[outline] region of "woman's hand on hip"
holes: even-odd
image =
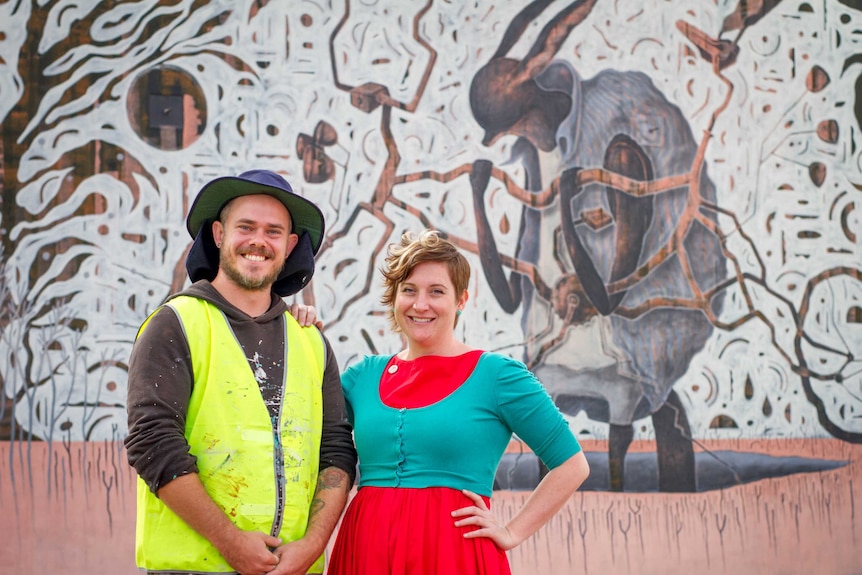
[[[459,527],[475,526],[477,528],[464,534],[464,538],[472,538],[483,537],[491,539],[497,547],[505,551],[514,548],[522,541],[504,525],[500,523],[496,516],[491,512],[484,499],[479,495],[463,488],[461,492],[475,504],[455,510],[450,514],[456,519],[454,526]]]

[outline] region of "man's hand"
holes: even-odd
[[[327,467],[318,474],[318,481],[310,509],[307,529],[303,538],[281,545],[275,551],[280,560],[278,566],[267,575],[305,575],[308,569],[324,551],[345,506],[351,486],[351,482],[346,472],[335,467]]]
[[[280,558],[270,550],[278,547],[281,543],[280,539],[261,532],[241,531],[216,504],[209,496],[196,473],[191,473],[172,480],[159,489],[157,496],[194,530],[213,544],[228,564],[242,575],[261,575],[274,569]]]
[[[322,320],[318,319],[316,309],[314,306],[310,306],[294,302],[289,308],[289,311],[301,326],[305,327],[313,325],[320,330],[324,329]]]
[[[269,550],[280,545],[281,540],[261,532],[252,532],[234,529],[223,541],[219,541],[216,545],[223,558],[241,575],[259,575],[271,572],[279,563],[279,555]]]
[[[310,545],[302,539],[286,543],[274,550],[279,559],[278,565],[267,575],[305,575],[310,567],[315,561],[319,555],[314,545]]]

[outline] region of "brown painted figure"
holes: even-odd
[[[471,101],[475,118],[485,130],[486,145],[505,134],[520,136],[512,148],[512,160],[521,160],[528,176],[523,186],[484,159],[443,170],[399,173],[402,157],[391,127],[393,109],[415,112],[436,60],[435,48],[423,40],[418,28],[431,3],[415,13],[413,35],[427,52],[421,81],[411,102],[393,100],[385,86],[371,82],[356,87],[342,84],[334,67],[336,87],[350,93],[353,106],[365,113],[380,113],[380,133],[388,153],[370,200],[360,202],[324,241],[321,254],[352,232],[361,212],[369,214],[385,226],[367,260],[365,280],[326,323],[329,329],[343,318],[350,307],[369,293],[375,260],[395,227],[384,208],[400,209],[429,229],[436,227],[428,214],[392,194],[397,185],[424,180],[447,184],[467,175],[473,186],[478,242],[459,235],[459,230],[441,230],[457,247],[480,255],[485,274],[502,309],[512,314],[521,306],[527,363],[542,372],[560,407],[573,414],[583,410],[596,420],[610,422],[610,488],[623,489],[624,457],[633,436],[632,423],[651,414],[656,433],[661,490],[688,491],[695,489],[694,460],[686,414],[673,386],[681,380],[714,328],[729,330],[754,319],[773,331],[776,327],[754,304],[742,315],[726,322],[719,318],[725,290],[738,287],[745,294],[749,284],[781,301],[765,277],[741,276],[736,255],[720,246],[726,235],[716,220],[719,212],[736,221],[733,213],[716,205],[713,184],[706,175],[703,158],[713,124],[706,128],[699,147],[683,114],[641,73],[607,70],[585,80],[567,63],[553,58],[572,30],[589,14],[596,1],[571,2],[551,20],[522,61],[505,55],[550,1],[530,2],[512,21],[497,51],[472,82]],[[676,25],[726,85],[728,100],[734,89],[721,70],[734,65],[742,32],[778,3],[742,4],[725,20],[720,34],[736,34],[733,40],[711,37],[681,19]],[[525,205],[517,254],[499,253],[485,210],[484,193],[492,177]],[[327,150],[337,142],[337,135],[321,120],[312,135],[302,134],[296,143],[306,181],[316,183],[335,179],[337,170]],[[802,383],[825,428],[835,436],[857,442],[860,437],[834,422],[809,382],[809,377],[840,381],[841,373],[812,373],[800,349],[796,358],[785,355],[791,369],[802,377]],[[538,151],[557,154],[563,168],[543,183]],[[801,339],[808,305],[784,302]],[[838,273],[859,277],[858,269],[825,270],[810,282],[804,302],[816,285]],[[333,61],[337,61],[333,43],[350,18],[348,9],[329,40]],[[336,266],[345,268],[358,262],[351,251]],[[364,333],[364,344],[375,354],[374,340]],[[852,354],[829,348],[849,361]],[[725,271],[736,267],[736,278]],[[304,299],[313,304],[313,292]]]
[[[583,0],[569,4],[548,23],[523,61],[504,56],[547,2],[531,2],[512,22],[493,58],[476,74],[470,93],[474,116],[484,129],[486,146],[505,134],[521,137],[514,150],[525,163],[529,190],[542,190],[537,150],[558,152],[562,171],[557,202],[540,209],[525,206],[517,259],[536,265],[539,274],[560,276],[550,297],[517,272],[506,279],[485,210],[484,194],[491,172],[489,163],[476,162],[472,175],[480,252],[486,277],[503,309],[512,313],[522,304],[527,360],[562,409],[573,415],[584,409],[591,419],[609,421],[609,488],[623,490],[625,454],[633,437],[633,422],[650,414],[655,429],[660,491],[696,491],[693,449],[685,409],[674,389],[714,329],[709,317],[721,309],[721,295],[707,301],[708,311],[684,304],[715,287],[727,274],[720,239],[693,217],[699,205],[691,197],[714,204],[715,192],[703,165],[695,165],[698,146],[682,113],[642,73],[607,70],[584,80],[567,61],[551,60],[572,29],[588,15],[595,2]],[[647,195],[635,195],[607,185],[581,183],[579,171],[597,167],[643,182],[696,172],[689,184]]]

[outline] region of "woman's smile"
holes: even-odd
[[[454,340],[454,330],[456,314],[466,301],[466,293],[458,294],[450,277],[447,265],[442,262],[430,261],[417,264],[409,275],[397,288],[394,305],[394,317],[400,329],[407,339],[410,347],[418,354],[438,354],[449,348]]]

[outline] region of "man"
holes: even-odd
[[[139,474],[136,558],[138,566],[152,573],[224,573],[290,575],[323,572],[323,552],[345,504],[355,476],[356,455],[346,414],[337,362],[328,342],[315,327],[300,327],[281,298],[300,291],[310,280],[325,226],[318,206],[293,193],[289,183],[276,173],[256,169],[233,177],[216,178],[201,189],[188,214],[187,228],[194,241],[185,265],[194,285],[172,297],[143,323],[133,348],[129,368],[128,402],[129,434],[125,442],[129,461]]]

